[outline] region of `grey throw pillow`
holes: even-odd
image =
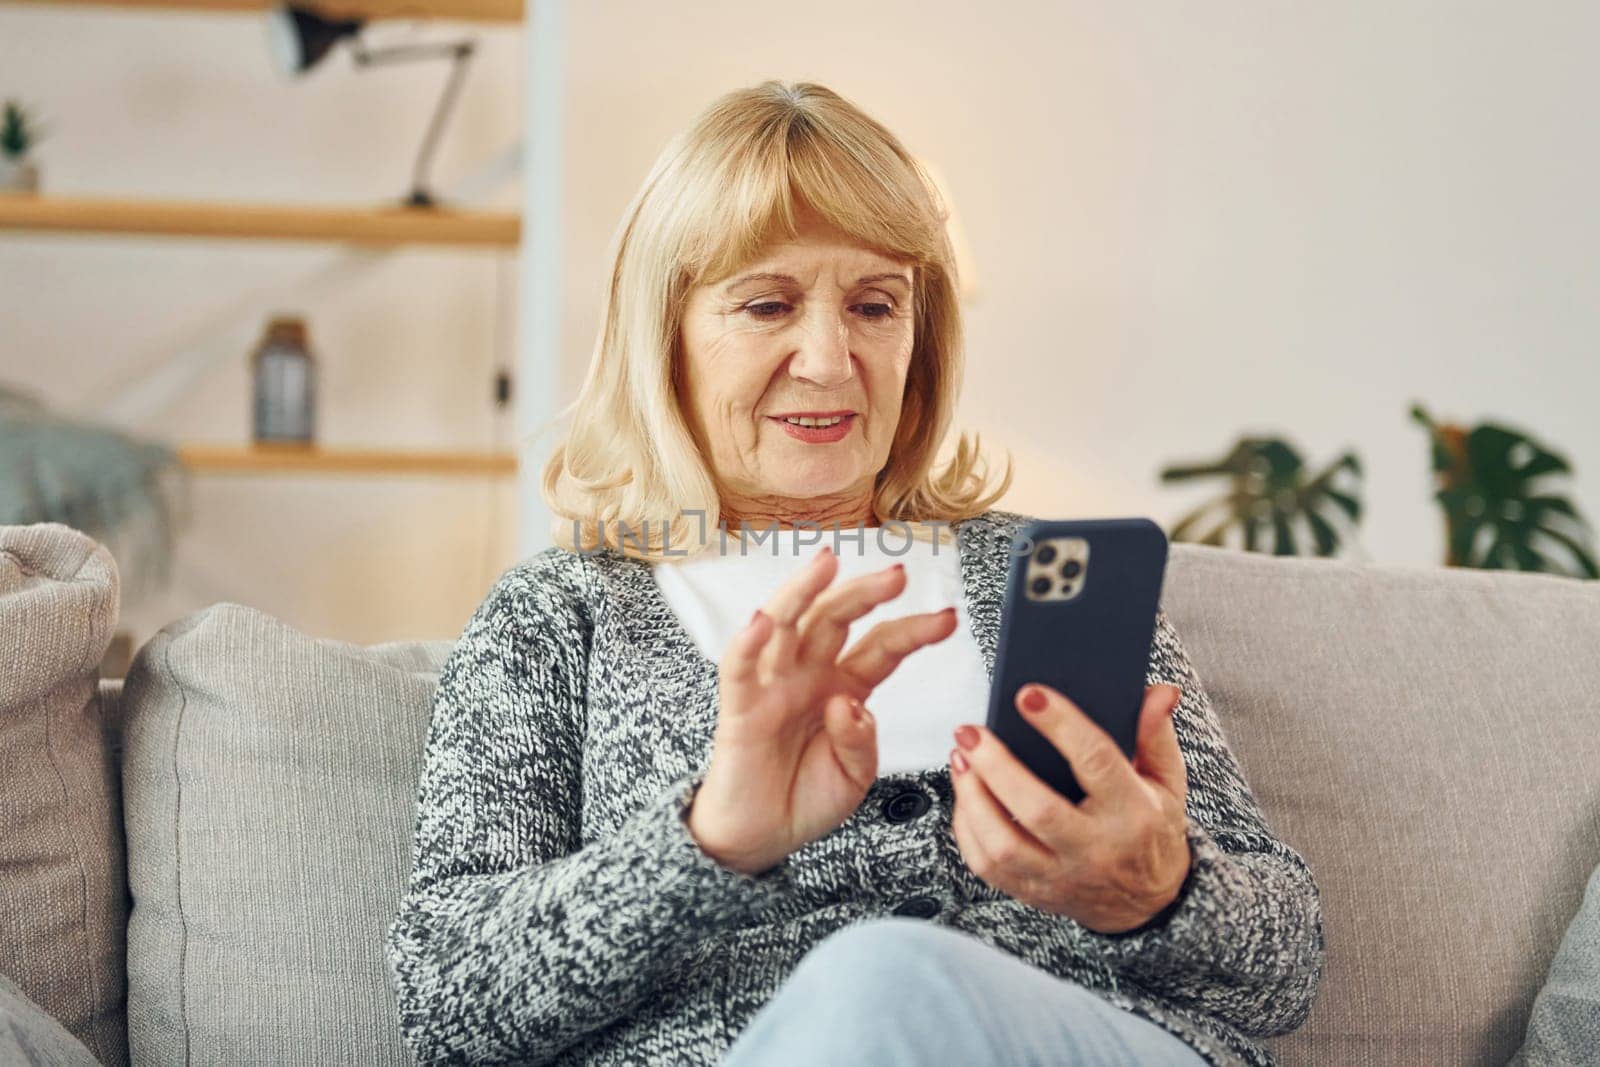
[[[103,1067],[88,1050],[59,1023],[35,1003],[11,980],[0,974],[0,1063],[12,1067]]]
[[[440,641],[363,646],[308,637],[266,613],[224,602],[177,620],[154,635],[136,654],[122,689],[128,875],[135,902],[128,929],[128,1030],[134,1061],[140,1064],[408,1064],[383,954],[383,939],[409,874],[419,766],[437,675],[454,642]]]
[[[1583,1067],[1600,1064],[1600,866],[1590,877],[1582,901],[1559,946],[1545,982],[1535,1000],[1524,1044],[1511,1062],[1512,1067]]]

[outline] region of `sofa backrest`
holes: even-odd
[[[1328,956],[1320,994],[1307,1025],[1272,1044],[1285,1065],[1504,1064],[1521,1043],[1532,1002],[1600,852],[1600,583],[1560,577],[1286,559],[1178,544],[1171,551],[1164,601],[1271,824],[1309,863],[1322,895]]]
[[[1550,577],[1283,559],[1175,544],[1163,599],[1274,829],[1307,857],[1321,889],[1329,957],[1320,996],[1305,1028],[1270,1042],[1284,1065],[1503,1064],[1520,1042],[1532,1000],[1600,850],[1600,584]],[[253,609],[222,603],[172,623],[138,651],[126,684],[100,683],[100,717],[123,718],[129,872],[136,904],[128,939],[129,1029],[138,1063],[179,1062],[185,1054],[228,1063],[280,1058],[290,1048],[299,1062],[408,1063],[396,1033],[380,942],[408,873],[416,784],[433,689],[451,641],[359,646],[310,638]]]

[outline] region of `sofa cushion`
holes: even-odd
[[[119,615],[119,576],[109,551],[88,536],[63,524],[0,525],[0,810],[0,973],[110,1066],[127,1063],[124,1015],[124,935],[128,912],[119,793],[113,751],[115,724],[102,720],[96,693],[98,670]]]
[[[224,602],[183,617],[160,630],[136,653],[120,695],[124,727],[123,780],[128,842],[128,875],[134,903],[128,931],[128,1029],[133,1058],[141,1064],[204,1062],[409,1064],[387,978],[382,942],[409,873],[419,763],[439,670],[454,642],[405,642],[368,646],[312,638],[257,610]]]
[[[1600,583],[1558,577],[1277,558],[1178,544],[1172,548],[1164,600],[1273,828],[1305,856],[1320,887],[1328,958],[1319,997],[1305,1027],[1271,1043],[1284,1064],[1353,1066],[1505,1062],[1520,1046],[1535,997],[1600,851]]]

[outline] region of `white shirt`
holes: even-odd
[[[958,549],[952,538],[940,544],[908,538],[898,526],[865,528],[860,546],[845,536],[835,540],[833,531],[797,530],[764,531],[759,543],[742,541],[736,531],[728,531],[725,543],[713,532],[710,548],[692,557],[654,564],[653,574],[669,605],[705,655],[719,664],[729,642],[789,576],[809,563],[825,543],[838,555],[838,569],[831,585],[899,563],[905,566],[907,581],[903,592],[852,623],[844,646],[847,650],[881,620],[956,606],[958,626],[949,637],[911,653],[865,701],[877,722],[880,775],[921,771],[947,765],[953,730],[961,724],[984,722],[988,697],[988,674],[972,633],[962,593]]]

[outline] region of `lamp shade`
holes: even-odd
[[[363,19],[335,20],[326,18],[314,11],[289,5],[281,5],[270,9],[268,17],[269,45],[275,67],[282,73],[290,75],[302,73],[315,65],[343,38],[356,36],[364,24]]]

